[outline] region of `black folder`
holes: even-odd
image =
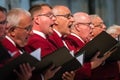
[[[120,59],[120,42],[116,40],[110,35],[104,31],[102,32],[92,40],[86,44],[83,48],[78,51],[76,55],[81,54],[83,52],[85,52],[84,57],[84,62],[86,62],[90,61],[92,57],[96,54],[96,52],[100,51],[100,55],[97,57],[101,57],[106,53],[104,52],[110,51],[116,48],[117,48],[117,50],[111,54],[111,55],[106,61],[108,62],[115,61]]]
[[[25,53],[21,55],[15,59],[6,64],[3,68],[0,68],[0,80],[6,80],[16,78],[16,74],[13,71],[13,69],[15,69],[19,70],[18,66],[23,63],[27,63],[28,62],[31,66],[35,66],[36,67],[34,71],[33,72],[33,73],[38,74],[42,73],[43,72],[47,69],[53,64],[55,65],[55,67],[61,66],[62,67],[56,74],[53,80],[56,80],[61,79],[62,75],[65,71],[69,71],[74,70],[80,67],[81,67],[81,65],[77,59],[70,54],[68,49],[65,47],[63,47],[59,49],[48,55],[41,59],[43,60],[40,61],[38,60],[34,57],[26,53]]]
[[[0,64],[5,63],[3,62],[10,58],[10,56],[7,50],[8,49],[4,49],[6,48],[0,43]]]
[[[55,51],[49,55],[46,56],[41,60],[42,61],[38,63],[39,67],[35,70],[38,71],[43,71],[48,68],[51,64],[54,64],[56,67],[61,66],[62,67],[55,75],[51,80],[62,80],[62,74],[66,71],[70,71],[75,70],[80,67],[82,66],[78,60],[77,61],[76,57],[73,57],[70,53],[70,51],[65,47],[63,47]]]
[[[34,57],[26,53],[25,53],[23,54],[22,54],[13,60],[10,61],[1,68],[0,69],[0,80],[6,80],[11,79],[15,79],[17,75],[12,71],[15,69],[17,69],[19,72],[19,65],[23,63],[28,63],[32,66],[36,66],[36,64],[40,61],[38,60]]]

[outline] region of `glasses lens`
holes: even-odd
[[[3,21],[1,21],[0,24],[4,25],[5,24],[8,22],[5,20]]]
[[[62,16],[68,19],[69,19],[73,16],[70,14],[67,14],[63,15],[55,15],[58,16]]]
[[[25,28],[27,31],[31,31],[32,30],[32,26],[31,25]]]

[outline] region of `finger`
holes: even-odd
[[[65,72],[62,77],[64,80],[69,80],[69,75],[68,77],[67,72]]]
[[[24,63],[22,67],[23,67],[24,73],[26,73],[30,72],[28,68],[29,65],[30,67],[29,63],[27,66],[27,63]]]
[[[52,70],[55,66],[53,63],[52,67],[51,65],[48,70]]]
[[[98,57],[100,55],[100,51],[98,51],[95,56],[96,57]]]
[[[26,63],[26,67],[27,71],[32,72],[35,68],[36,67],[31,67],[29,63]]]
[[[118,48],[113,49],[111,52],[110,50],[111,53],[115,52]]]
[[[19,65],[21,73],[26,73],[24,71],[23,64],[20,64],[20,67]]]
[[[13,72],[15,72],[17,75],[18,76],[20,77],[21,75],[18,71],[14,69]]]
[[[54,74],[55,73],[62,68],[61,67],[61,66],[58,67],[53,70]]]
[[[75,76],[75,72],[73,71],[71,71],[72,76]]]
[[[28,67],[27,64],[23,63],[25,64],[21,64],[20,67],[20,69],[23,75],[24,73],[24,75],[28,73],[29,73],[29,71],[27,67]]]
[[[109,51],[104,54],[105,55],[111,54],[117,50],[117,48],[113,48],[115,49]]]
[[[68,77],[72,76],[71,73],[67,72],[65,72],[65,75]]]
[[[99,50],[92,59],[93,60],[99,56],[100,54]]]

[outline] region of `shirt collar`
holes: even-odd
[[[46,37],[44,33],[36,30],[33,30],[33,34],[34,33],[44,38],[45,40],[46,38]]]
[[[57,36],[62,37],[62,34],[55,29],[52,29],[59,35]]]
[[[8,36],[5,36],[5,38],[6,38],[15,46],[16,46],[15,42]]]
[[[79,39],[84,43],[85,43],[83,39],[74,33],[72,33],[70,34],[78,38]]]

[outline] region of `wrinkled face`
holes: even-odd
[[[59,31],[62,35],[65,35],[70,34],[70,29],[72,24],[74,20],[73,21],[73,16],[71,14],[70,10],[68,8],[64,7],[59,9],[62,9],[58,12],[60,13],[54,13],[54,10],[53,13],[55,14],[56,18],[56,23],[55,21],[56,26],[54,28]]]
[[[92,21],[93,27],[93,31],[92,34],[94,38],[96,36],[103,31],[105,31],[106,27],[104,23],[103,24],[103,20],[98,17],[96,18],[93,20]]]
[[[5,30],[7,21],[6,20],[6,15],[2,12],[0,10],[0,39],[2,39],[5,35]]]
[[[46,34],[52,33],[53,31],[52,26],[53,28],[54,22],[56,19],[52,12],[52,10],[47,6],[43,6],[41,11],[37,13],[39,14],[34,18],[34,20],[40,27],[40,31]]]
[[[10,33],[12,37],[16,44],[17,44],[21,47],[23,47],[27,44],[29,36],[30,36],[32,27],[31,25],[32,21],[30,16],[24,16],[21,20],[18,26],[12,27],[13,28],[11,33]]]
[[[91,21],[89,16],[85,15],[84,17],[84,15],[79,18],[81,19],[79,19],[77,24],[75,25],[77,26],[76,29],[79,33],[78,33],[81,38],[86,42],[88,42],[90,39],[92,31],[91,26],[92,26]]]
[[[92,30],[90,24],[85,23],[83,24],[79,24],[79,27],[80,31],[79,29],[80,33],[78,34],[80,34],[82,39],[87,42],[90,40]]]

